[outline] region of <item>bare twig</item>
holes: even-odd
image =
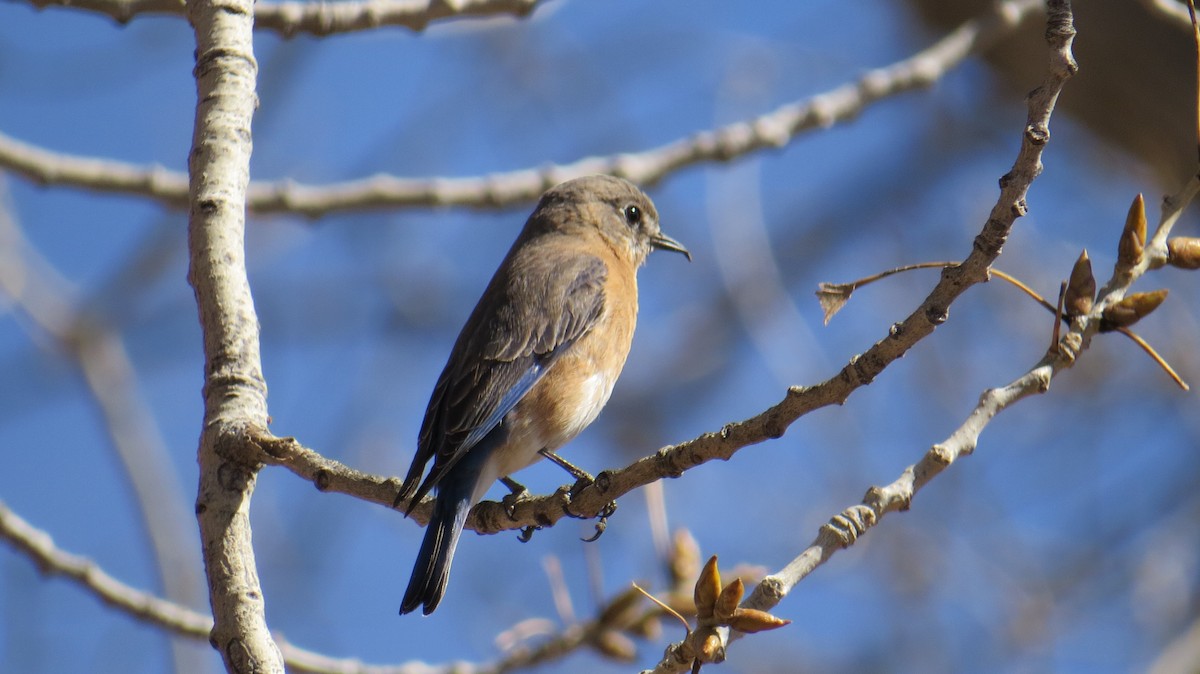
[[[1090,345],[1091,338],[1098,333],[1104,308],[1118,301],[1128,287],[1148,269],[1162,266],[1157,260],[1147,260],[1120,288],[1110,283],[1097,299],[1096,306],[1088,315],[1073,318],[1070,330],[1063,336],[1056,349],[1051,349],[1023,375],[1007,385],[985,391],[967,419],[943,442],[933,446],[917,463],[905,469],[901,476],[885,487],[873,487],[868,491],[861,504],[848,508],[823,527],[811,546],[779,572],[765,578],[744,605],[748,607],[766,610],[777,604],[795,585],[840,549],[851,545],[887,513],[907,509],[918,491],[955,461],[974,452],[982,433],[993,418],[1024,398],[1048,391],[1053,377],[1063,370],[1070,368]],[[1163,213],[1156,236],[1170,230],[1180,212],[1200,190],[1200,181],[1192,177],[1178,193],[1164,201],[1172,207]]]
[[[385,175],[320,186],[298,184],[288,180],[249,185],[246,207],[258,214],[295,213],[314,218],[341,211],[385,208],[449,206],[491,208],[534,200],[547,188],[569,178],[598,173],[618,175],[644,185],[652,184],[683,168],[706,162],[728,162],[753,152],[784,147],[800,134],[854,118],[868,106],[884,98],[931,85],[970,54],[980,51],[1011,31],[1042,4],[1033,0],[1002,0],[987,14],[967,21],[937,43],[907,59],[867,73],[858,80],[805,100],[789,103],[767,114],[672,141],[661,146],[634,153],[584,158],[571,163],[465,178],[401,178]],[[0,134],[0,166],[40,184],[66,185],[99,191],[141,195],[178,209],[187,205],[187,182],[183,176],[160,166],[140,166],[113,161],[71,156],[32,146]]]

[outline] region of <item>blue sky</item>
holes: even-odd
[[[794,624],[735,644],[723,671],[1120,672],[1146,667],[1197,615],[1197,398],[1179,391],[1126,339],[1106,335],[1042,397],[1026,401],[992,422],[975,453],[929,485],[907,513],[894,515],[801,584],[776,611]],[[846,281],[905,263],[964,258],[996,197],[996,182],[1014,159],[1025,117],[1023,98],[973,57],[932,87],[876,103],[854,121],[804,135],[782,149],[677,172],[651,189],[666,231],[692,249],[695,262],[655,255],[641,274],[641,319],[632,354],[607,411],[566,450],[571,460],[597,471],[760,412],[792,386],[825,380],[917,306],[937,274],[913,272],[863,290],[826,328],[812,293],[820,281]],[[470,176],[639,150],[820,93],[909,55],[939,37],[900,5],[831,3],[606,2],[554,0],[525,20],[451,21],[419,35],[391,28],[323,39],[256,34],[260,77],[252,176],[319,184],[375,174]],[[313,221],[291,216],[251,217],[247,237],[249,272],[261,325],[272,429],[364,471],[401,476],[407,469],[424,406],[458,329],[532,206],[494,210],[408,209],[336,214]],[[543,565],[549,554],[560,559],[578,616],[594,607],[593,585],[613,595],[634,579],[662,585],[642,494],[627,495],[602,540],[585,548],[586,523],[564,522],[521,545],[512,534],[464,538],[447,598],[431,619],[395,614],[422,531],[395,512],[316,490],[281,469],[266,469],[255,496],[251,518],[270,625],[299,646],[374,663],[495,659],[495,634],[528,617],[557,618]],[[776,570],[801,551],[828,518],[892,478],[960,424],[985,388],[1005,384],[1036,362],[1050,340],[1051,318],[1008,286],[995,282],[968,291],[936,333],[842,406],[805,416],[782,437],[664,484],[670,526],[689,528],[706,554]],[[186,283],[185,216],[142,199],[37,185],[0,173],[2,195],[31,245],[64,277],[68,296],[122,336],[170,469],[161,482],[179,487],[163,512],[182,512],[179,554],[199,562],[193,519],[202,360],[193,294]],[[193,121],[192,34],[180,17],[138,18],[123,28],[91,13],[0,4],[0,132],[63,153],[184,169]],[[0,500],[71,552],[87,556],[128,584],[159,592],[159,574],[129,479],[77,367],[19,313],[0,303]],[[1041,175],[998,265],[1051,297],[1083,246],[1106,279],[1128,203],[1140,191],[1152,206],[1166,190],[1137,159],[1107,145],[1065,115],[1057,115]],[[41,578],[26,558],[0,545],[0,671],[162,672],[172,666],[166,638],[63,581]],[[1193,383],[1199,379],[1195,277],[1165,270],[1138,288],[1170,287],[1169,303],[1137,328]],[[584,652],[543,671],[630,671]],[[564,482],[556,468],[538,465],[519,477],[538,493]],[[636,668],[653,665],[666,640],[640,643]],[[219,659],[200,642],[201,671],[218,671]],[[603,579],[588,576],[590,555],[601,561]],[[1190,214],[1177,233],[1197,234]]]

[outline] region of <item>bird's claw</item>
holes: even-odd
[[[513,491],[501,498],[501,503],[504,508],[506,513],[511,520],[516,520],[516,509],[521,502],[529,499],[529,491],[522,486],[521,489]]]
[[[517,539],[522,543],[526,543],[530,541],[534,532],[540,528],[539,526],[531,525],[522,529]]]
[[[599,514],[599,518],[595,526],[595,532],[592,536],[580,539],[584,542],[594,542],[599,539],[602,534],[606,531],[608,518],[615,513],[617,506],[616,500],[607,503],[601,510]]]

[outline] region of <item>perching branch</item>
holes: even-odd
[[[450,178],[404,178],[382,175],[320,186],[298,184],[288,180],[249,185],[246,207],[257,214],[293,213],[315,218],[339,211],[408,207],[457,207],[492,208],[534,200],[546,189],[566,179],[599,172],[620,176],[642,185],[653,184],[682,169],[702,163],[732,161],[753,152],[786,146],[802,133],[853,119],[871,104],[888,97],[932,85],[950,69],[1009,33],[1042,4],[1033,0],[1003,0],[987,14],[968,21],[930,47],[902,61],[864,74],[859,80],[804,100],[792,102],[764,115],[681,138],[661,146],[634,153],[584,158],[568,164],[525,169],[476,177]],[[64,185],[104,192],[140,195],[179,209],[187,204],[187,181],[182,175],[161,166],[143,166],[58,153],[23,143],[0,133],[0,166],[42,185]]]

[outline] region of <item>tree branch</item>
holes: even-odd
[[[802,133],[853,119],[871,104],[888,97],[929,86],[971,54],[979,52],[1015,29],[1025,17],[1042,6],[1034,0],[1002,0],[989,13],[968,21],[927,49],[884,68],[870,71],[856,81],[810,98],[786,104],[766,114],[675,140],[660,146],[633,153],[584,158],[571,163],[463,178],[401,178],[383,175],[319,186],[298,184],[288,180],[250,184],[246,206],[257,214],[294,213],[314,218],[341,211],[407,207],[446,207],[492,208],[535,200],[546,189],[569,178],[598,173],[617,175],[643,185],[653,184],[684,168],[708,162],[729,162],[753,152],[784,147]],[[99,191],[141,195],[178,209],[188,202],[184,177],[161,166],[143,166],[56,153],[23,143],[0,133],[0,166],[41,184],[66,185]]]
[[[595,646],[608,632],[623,631],[657,613],[657,609],[641,610],[622,593],[598,608],[594,619],[566,627],[535,646],[520,645],[509,650],[505,656],[496,662],[474,665],[460,662],[436,666],[415,662],[393,665],[372,665],[353,659],[334,658],[293,645],[278,634],[274,637],[289,671],[316,674],[503,674],[560,659],[584,646]],[[213,626],[213,620],[207,615],[132,587],[112,577],[91,559],[58,549],[48,533],[31,525],[0,501],[0,540],[6,541],[36,564],[43,574],[65,577],[103,602],[136,619],[165,629],[177,635],[207,641]]]
[[[249,506],[260,466],[245,449],[249,429],[267,427],[266,387],[261,370],[258,324],[245,266],[245,192],[248,184],[251,147],[251,120],[257,101],[255,91],[257,68],[253,51],[253,0],[197,0],[188,3],[189,18],[196,35],[197,112],[189,166],[190,175],[188,241],[190,264],[188,277],[195,293],[202,331],[205,362],[203,394],[205,410],[198,452],[200,475],[196,507],[214,622],[209,642],[219,651],[228,671],[240,674],[284,674],[283,658],[268,631],[251,538]]]
[[[1059,357],[1066,368],[1072,361],[1064,348],[1050,353],[1026,375],[1007,387],[986,392],[966,422],[943,444],[935,445],[917,464],[906,469],[899,479],[886,487],[869,490],[861,505],[849,508],[822,527],[813,543],[779,572],[766,577],[743,603],[743,607],[767,611],[779,603],[797,583],[841,549],[850,546],[888,512],[907,508],[914,494],[958,457],[970,452],[987,422],[1014,402],[1047,388],[1054,369],[1048,362]],[[974,250],[960,266],[945,270],[938,288],[950,284],[949,291],[960,287],[952,282],[956,277],[971,284],[978,282],[979,258],[998,255],[1015,218],[1026,213],[1024,195],[1030,183],[1041,171],[1040,155],[1049,139],[1048,123],[1062,86],[1078,70],[1070,49],[1075,33],[1069,0],[1049,0],[1046,36],[1052,54],[1046,80],[1027,97],[1029,115],[1018,156],[1011,171],[1000,180],[1001,195],[980,235],[976,237]],[[684,672],[692,666],[694,656],[684,641],[670,645],[651,674],[664,674]],[[931,301],[938,292],[937,288],[921,308],[931,312],[930,327],[947,316],[940,303]],[[1098,329],[1103,302],[1097,302],[1090,331]],[[902,324],[892,329],[902,328],[923,312],[920,308]],[[914,327],[924,328],[926,323],[917,320]],[[1083,329],[1082,321],[1071,330]]]
[[[321,36],[348,33],[390,26],[406,28],[418,33],[424,31],[432,22],[462,18],[483,18],[506,15],[517,17],[527,17],[542,0],[350,0],[336,3],[314,3],[301,1],[257,3],[254,10],[254,29],[276,32],[287,38],[303,33]],[[181,0],[29,0],[36,8],[61,7],[85,10],[107,15],[122,25],[139,16],[152,15],[187,15],[186,1]]]
[[[7,541],[33,561],[44,574],[65,576],[89,591],[106,604],[114,607],[140,620],[167,628],[177,634],[199,639],[207,639],[212,625],[211,617],[181,605],[135,589],[115,579],[88,558],[68,553],[56,547],[50,534],[32,526],[0,501],[0,538]]]

